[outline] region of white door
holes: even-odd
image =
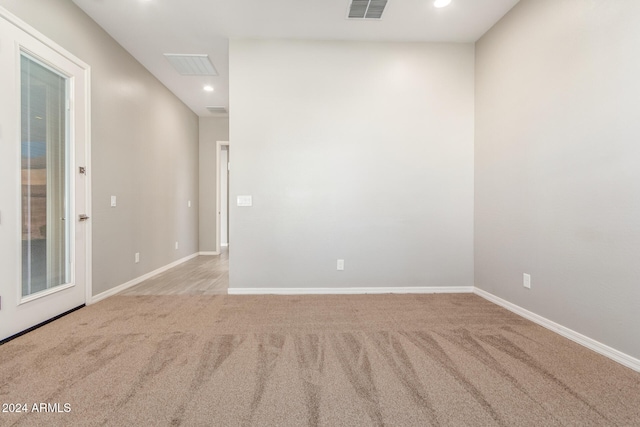
[[[0,8],[0,134],[0,341],[84,304],[88,288],[87,260],[89,230],[88,223],[81,215],[88,215],[88,178],[86,173],[80,173],[80,166],[86,167],[88,140],[88,67]]]
[[[219,173],[220,204],[220,245],[225,247],[229,245],[228,234],[228,181],[229,145],[222,145],[220,153]]]
[[[216,206],[217,210],[216,223],[216,251],[219,255],[222,246],[228,246],[230,241],[229,232],[229,178],[230,154],[228,141],[216,141],[216,159],[218,172],[216,192]]]

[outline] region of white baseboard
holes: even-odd
[[[474,293],[506,309],[554,332],[579,344],[634,370],[640,372],[640,360],[628,355],[577,332],[527,310],[476,287]]]
[[[472,293],[474,288],[471,286],[460,286],[458,287],[360,287],[338,288],[228,288],[228,294],[233,295],[262,295],[266,294],[287,295],[330,294],[409,294],[413,293],[417,294],[434,293]]]
[[[201,251],[197,254],[203,256],[220,255],[220,252],[214,251]]]
[[[87,305],[93,304],[104,299],[123,291],[165,271],[196,257],[200,254],[198,252],[173,262],[122,284],[108,290],[92,297]]]

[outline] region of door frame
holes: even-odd
[[[219,254],[221,253],[221,215],[220,211],[221,205],[221,194],[220,165],[220,161],[222,146],[230,147],[229,141],[216,141],[216,209],[216,253]],[[228,235],[226,239],[230,240]],[[230,208],[229,213],[230,215]]]
[[[74,158],[73,167],[85,164],[85,181],[84,198],[86,206],[83,212],[91,218],[92,205],[91,194],[92,183],[91,174],[92,170],[91,163],[91,70],[90,66],[54,41],[0,5],[0,18],[32,37],[45,46],[79,67],[82,71],[85,83],[84,94],[82,101],[83,105],[74,105],[74,108],[84,108],[84,135],[76,135],[76,138],[84,140],[84,159]],[[92,221],[86,221],[84,225],[85,251],[84,285],[85,305],[92,304]],[[71,171],[73,177],[78,171]]]

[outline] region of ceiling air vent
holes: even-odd
[[[207,54],[163,54],[177,71],[182,75],[200,75],[217,76],[218,74]]]
[[[227,113],[227,109],[223,106],[207,106],[206,108],[209,112],[214,113],[221,114],[225,114]]]
[[[348,19],[372,19],[377,20],[381,19],[383,13],[387,3],[387,0],[352,0],[349,10]]]

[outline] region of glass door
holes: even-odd
[[[62,75],[23,52],[21,58],[21,201],[22,299],[71,282],[69,253],[70,229],[67,225],[70,216],[68,210],[69,176],[68,159],[69,135],[67,131],[69,119],[66,108],[68,77]]]
[[[88,170],[89,125],[88,66],[0,7],[0,143],[0,341],[85,304],[90,293],[89,256],[90,243],[89,200],[90,190]]]

